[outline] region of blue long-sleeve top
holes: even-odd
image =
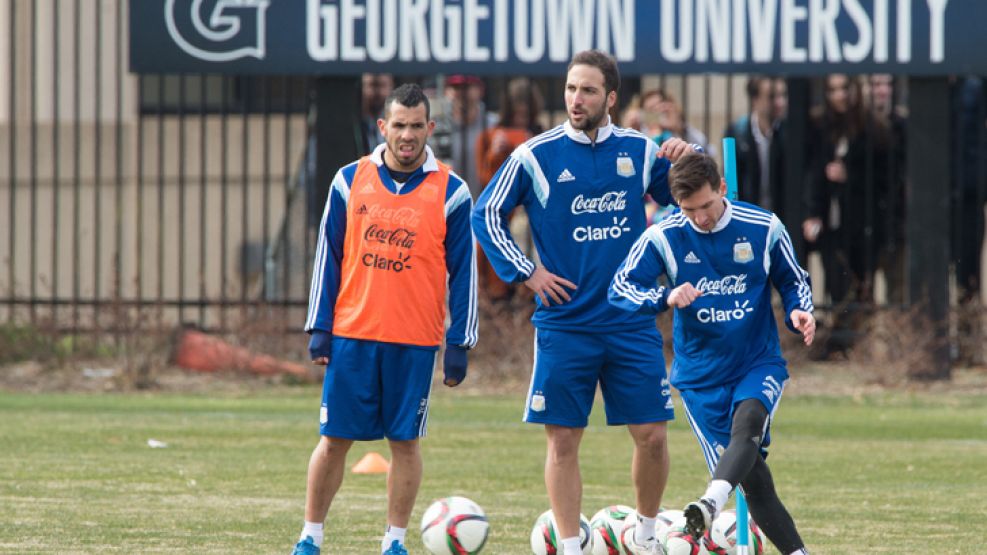
[[[810,278],[807,272],[799,266],[788,233],[775,214],[751,204],[725,200],[725,212],[712,231],[702,231],[680,212],[649,228],[635,243],[614,277],[608,292],[611,305],[633,313],[652,316],[666,310],[671,289],[688,282],[702,293],[689,307],[675,309],[673,332],[674,358],[670,382],[679,389],[701,388],[730,383],[758,364],[784,364],[771,302],[771,283],[779,291],[784,307],[786,325],[793,331],[790,315],[793,309],[813,312]],[[659,285],[657,281],[662,274],[668,278],[668,287]]]
[[[446,332],[446,344],[470,348],[475,345],[478,337],[475,243],[470,224],[470,214],[473,202],[466,182],[454,173],[450,172],[445,201],[446,235],[444,241],[446,266],[448,273],[448,299],[450,324]],[[339,169],[332,182],[321,222],[313,272],[305,331],[310,332],[315,329],[331,332],[333,328],[334,307],[340,284],[340,274],[347,221],[347,207],[351,185],[358,165],[357,160]],[[400,187],[396,185],[383,162],[383,153],[386,145],[381,144],[369,157],[377,166],[381,182],[391,192],[404,195],[414,191],[429,173],[439,171],[436,159],[430,147],[426,146],[426,161]]]
[[[654,326],[654,317],[620,310],[607,302],[607,289],[615,271],[635,240],[646,228],[645,194],[664,206],[671,203],[667,180],[669,160],[657,156],[658,146],[642,133],[608,124],[598,129],[595,142],[567,122],[520,145],[496,173],[479,198],[472,217],[474,233],[499,277],[506,282],[523,282],[531,276],[536,265],[518,246],[508,227],[508,216],[518,206],[524,206],[540,263],[547,270],[576,284],[569,302],[545,306],[536,298],[537,305],[532,321],[536,327],[590,332],[641,329]]]

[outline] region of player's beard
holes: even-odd
[[[579,123],[574,122],[570,113],[569,121],[573,128],[585,132],[589,132],[598,128],[604,120],[606,116],[606,110],[601,108],[601,109],[598,113],[594,113],[584,110],[583,113],[583,121]]]
[[[399,168],[391,168],[400,171],[404,171],[416,169],[421,164],[417,163],[421,160],[424,150],[425,144],[423,141],[421,144],[409,143],[399,143],[393,146],[389,143],[386,145],[393,158],[398,164]],[[413,156],[406,163],[404,158],[400,155],[400,148],[404,144],[410,144],[413,148]]]

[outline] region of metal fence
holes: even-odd
[[[254,307],[276,307],[284,328],[297,330],[304,318],[314,238],[311,201],[313,155],[310,110],[314,78],[292,76],[132,75],[127,71],[127,2],[120,0],[0,0],[0,173],[0,231],[0,322],[49,323],[62,331],[127,330],[142,326],[148,317],[160,324],[192,323],[206,329],[224,330],[259,317]],[[954,136],[948,138],[958,155],[953,181],[942,188],[954,202],[953,230],[957,280],[979,279],[979,256],[982,244],[985,180],[985,95],[982,81],[956,80]],[[655,76],[625,78],[622,100],[641,90],[661,88],[678,98],[687,121],[716,147],[728,124],[749,111],[744,75]],[[863,218],[871,232],[841,238],[848,245],[863,246],[866,273],[883,276],[883,292],[865,303],[899,302],[892,290],[904,274],[888,278],[889,266],[872,232],[883,227],[900,257],[905,175],[901,159],[889,159],[894,175],[865,179]],[[785,172],[786,223],[798,243],[805,214],[806,180],[801,168]],[[825,97],[824,80],[789,80],[793,109],[802,118]],[[546,125],[564,119],[560,77],[537,79],[547,102]],[[487,79],[487,108],[496,109],[506,79]],[[812,142],[805,132],[784,137],[788,155]],[[818,283],[841,278],[825,275],[817,259],[811,266]],[[895,102],[902,104],[907,81],[899,78]],[[827,307],[827,290],[816,288],[817,304]],[[891,197],[886,193],[890,180],[902,188]],[[894,134],[907,135],[906,116]],[[806,165],[814,152],[799,154]],[[902,258],[893,261],[904,272]]]
[[[260,301],[288,307],[304,306],[311,238],[303,218],[290,216],[305,209],[295,176],[306,145],[307,81],[296,77],[253,78],[205,75],[135,76],[127,73],[126,2],[66,0],[3,1],[0,27],[7,38],[2,54],[0,128],[0,213],[7,215],[0,253],[0,301],[6,321],[46,322],[64,330],[105,329],[141,322],[150,306],[163,322],[191,322],[203,327],[225,329],[233,312]],[[120,319],[121,310],[127,310],[132,317]]]

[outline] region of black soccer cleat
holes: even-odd
[[[683,510],[686,521],[685,531],[695,539],[699,539],[706,531],[710,529],[717,514],[716,506],[710,499],[702,498],[697,501],[688,504]]]

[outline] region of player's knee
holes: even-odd
[[[572,433],[564,429],[549,434],[547,445],[547,454],[550,462],[554,464],[564,464],[570,462],[578,457],[579,441],[581,436],[576,433]]]
[[[741,402],[734,413],[731,431],[731,439],[736,438],[740,438],[746,440],[753,438],[757,438],[757,444],[760,444],[761,436],[764,432],[766,423],[768,416],[767,410],[759,400],[755,399],[748,399]]]
[[[650,424],[632,427],[631,434],[634,440],[636,448],[659,456],[667,450],[667,427],[663,424]]]
[[[316,448],[316,452],[320,457],[328,458],[345,457],[348,451],[354,442],[348,439],[324,436],[321,436],[320,441]]]
[[[396,458],[406,458],[419,456],[419,442],[416,440],[407,440],[405,441],[390,441],[389,444],[392,456]]]

